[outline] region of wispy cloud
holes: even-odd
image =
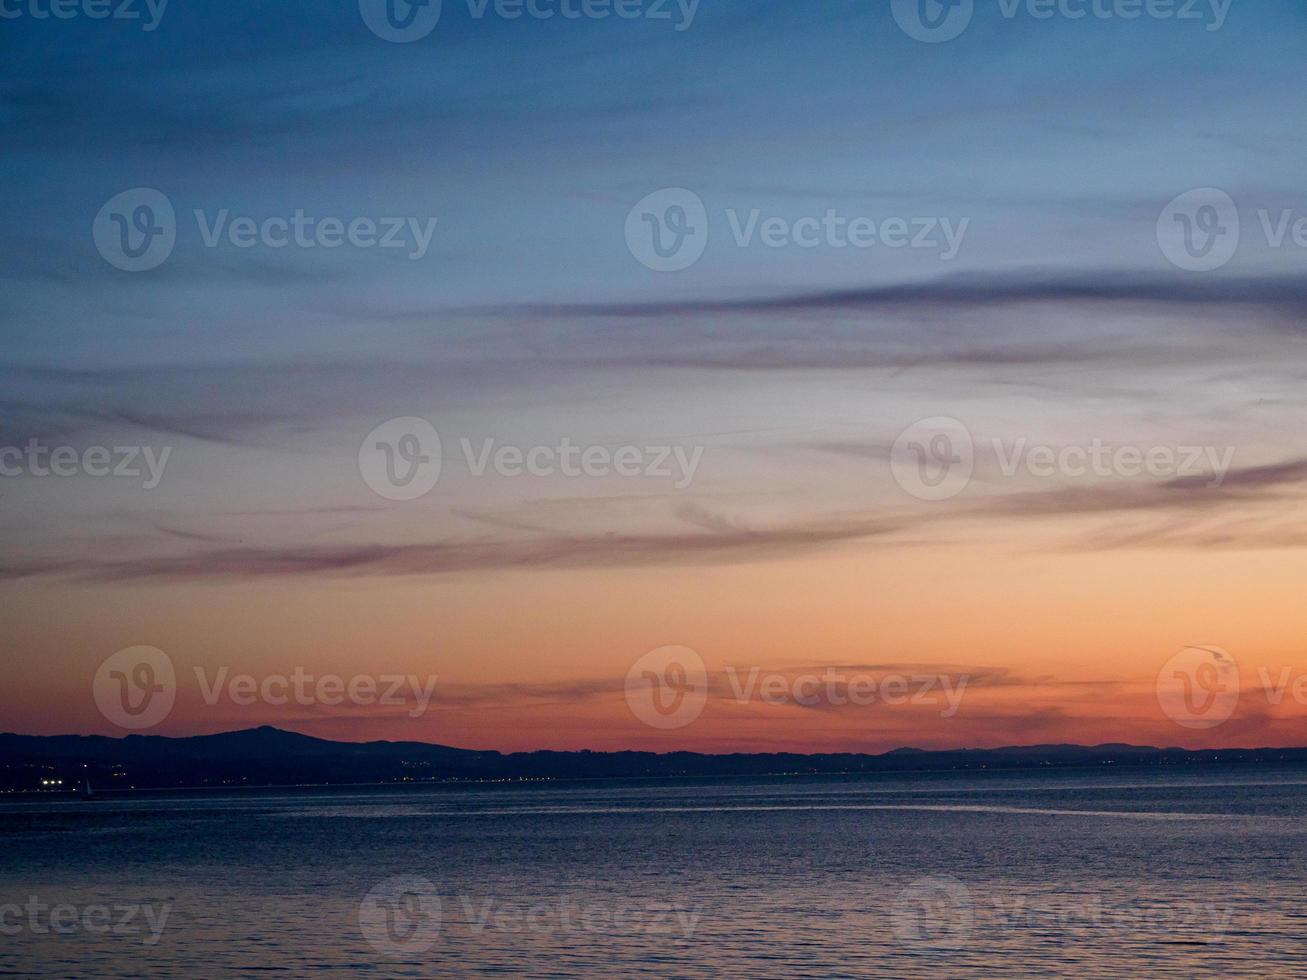
[[[966,274],[918,282],[784,294],[759,295],[722,299],[535,305],[523,306],[520,311],[542,316],[626,318],[698,317],[715,314],[782,314],[935,308],[969,308],[1039,304],[1096,304],[1164,306],[1206,306],[1216,304],[1262,312],[1286,324],[1300,324],[1307,309],[1307,282],[1301,276],[1207,277],[1132,273],[1110,269],[1073,271],[1037,270],[1015,273]]]
[[[836,543],[888,535],[902,526],[898,520],[872,516],[837,517],[763,528],[742,526],[719,516],[687,510],[681,514],[690,528],[659,533],[635,534],[611,532],[402,544],[219,548],[184,554],[120,560],[111,559],[11,561],[0,565],[0,579],[72,574],[78,578],[93,581],[240,579],[276,576],[410,576],[493,570],[627,566],[670,563],[760,560]]]
[[[521,535],[393,544],[222,546],[183,553],[119,559],[90,556],[74,559],[12,559],[0,565],[0,580],[62,575],[95,582],[331,576],[344,577],[427,576],[486,571],[622,567],[649,565],[750,562],[781,559],[840,544],[878,539],[892,545],[905,543],[900,533],[936,531],[965,522],[982,523],[992,532],[1004,522],[1069,516],[1170,515],[1169,521],[1150,527],[1116,528],[1087,546],[1201,546],[1302,547],[1307,527],[1290,532],[1236,534],[1238,524],[1221,532],[1175,522],[1194,519],[1193,514],[1220,514],[1222,506],[1276,502],[1307,483],[1306,458],[1233,471],[1223,486],[1211,486],[1185,478],[1157,483],[1116,483],[1005,494],[933,512],[887,510],[829,515],[766,525],[750,525],[698,507],[681,508],[678,527],[635,534],[608,530],[552,532],[520,523]],[[211,544],[209,534],[168,529],[167,538]]]

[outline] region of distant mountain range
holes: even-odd
[[[816,774],[1115,766],[1120,767],[1307,763],[1307,748],[1189,750],[1110,744],[1096,746],[1058,745],[931,751],[904,748],[878,755],[845,753],[795,754],[787,753],[739,754],[560,751],[513,753],[468,750],[417,742],[337,742],[266,727],[221,734],[178,738],[132,735],[119,739],[100,736],[30,736],[0,733],[0,793],[82,788],[88,778],[97,790],[198,787],[533,779],[651,778],[791,774]]]

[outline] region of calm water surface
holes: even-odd
[[[0,975],[63,977],[367,976],[972,977],[1076,976],[1307,976],[1307,770],[1213,770],[1138,771],[503,786],[286,790],[115,797],[87,803],[53,799],[0,803]]]

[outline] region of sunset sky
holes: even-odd
[[[483,18],[448,0],[430,37],[392,44],[367,29],[356,3],[237,0],[199,10],[173,0],[154,30],[116,21],[23,19],[2,23],[0,285],[0,445],[169,450],[161,478],[13,475],[0,478],[0,606],[5,612],[0,731],[121,734],[91,696],[97,667],[118,649],[157,646],[177,665],[177,707],[151,732],[176,736],[271,724],[328,738],[423,740],[474,748],[853,751],[1065,742],[1209,746],[1307,745],[1307,705],[1264,693],[1264,678],[1307,675],[1307,224],[1307,106],[1302,97],[1307,8],[1290,0],[1236,0],[1218,24],[1205,1],[1206,20],[1037,17],[980,0],[968,29],[946,44],[912,39],[881,0],[707,0],[668,19]],[[204,703],[194,671],[438,676],[432,708]],[[725,672],[967,677],[961,707],[739,703]],[[293,216],[437,219],[427,250],[206,245],[216,218]],[[473,473],[461,444],[633,448],[698,461],[692,473],[585,476]],[[865,217],[964,229],[952,258],[941,247],[736,244],[734,221]],[[709,702],[693,724],[661,731],[635,718],[623,693],[629,669],[647,652],[671,644],[695,649],[709,670]],[[1206,729],[1179,726],[1158,706],[1158,672],[1184,647],[1221,648],[1236,662],[1243,694],[1230,720]],[[176,250],[155,269],[123,272],[98,252],[92,223],[115,194],[157,188],[177,211]],[[387,499],[360,473],[360,446],[387,419],[428,419],[444,447],[439,484],[415,500]],[[706,251],[684,271],[651,271],[624,232],[637,201],[668,187],[691,190],[707,209]],[[1172,200],[1197,188],[1216,188],[1236,202],[1242,231],[1233,257],[1213,272],[1178,268],[1158,234]],[[974,445],[974,477],[944,501],[914,495],[899,436],[931,418],[958,420]],[[1013,454],[1099,447],[1169,455],[1177,470],[1043,473]]]

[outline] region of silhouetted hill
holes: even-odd
[[[1178,766],[1206,763],[1230,764],[1307,763],[1307,748],[1190,750],[1114,744],[1096,746],[1052,745],[935,751],[905,748],[877,755],[845,753],[794,754],[790,753],[737,754],[559,751],[512,753],[468,750],[417,742],[336,742],[266,727],[219,734],[176,738],[146,735],[124,737],[0,735],[0,791],[40,790],[44,778],[62,780],[65,789],[79,788],[87,775],[97,789],[563,778],[665,777],[1011,769],[1099,766]]]

